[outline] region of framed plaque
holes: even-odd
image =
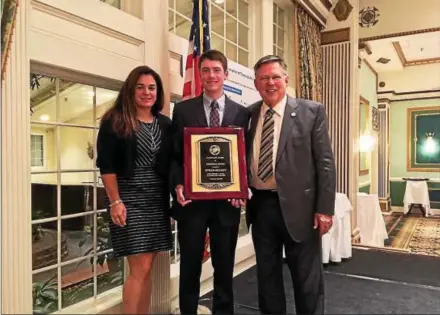
[[[185,198],[195,200],[206,200],[229,199],[235,198],[240,199],[246,199],[248,195],[247,173],[244,134],[243,128],[233,127],[218,127],[214,128],[192,127],[186,127],[184,130],[184,192]]]

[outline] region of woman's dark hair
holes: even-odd
[[[112,124],[112,128],[117,135],[124,138],[131,137],[138,126],[138,121],[136,118],[136,109],[134,97],[136,83],[141,75],[151,75],[156,82],[157,90],[157,97],[156,101],[152,107],[152,114],[156,117],[164,107],[164,91],[162,81],[158,73],[149,67],[147,66],[138,66],[132,70],[123,84],[114,104],[103,116],[101,122],[108,120],[110,120]]]

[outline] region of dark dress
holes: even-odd
[[[111,222],[109,223],[111,240],[115,257],[121,257],[141,253],[165,251],[171,250],[172,246],[172,240],[170,224],[170,219],[167,213],[168,205],[166,204],[168,192],[165,184],[155,171],[154,167],[161,140],[161,130],[157,118],[151,123],[140,122],[139,130],[136,132],[137,142],[137,149],[135,165],[132,178],[117,177],[119,192],[120,197],[126,208],[127,212],[126,227],[120,227]]]

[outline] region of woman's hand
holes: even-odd
[[[124,227],[126,224],[126,208],[124,204],[122,202],[111,207],[111,211],[110,212],[113,223],[121,227]]]

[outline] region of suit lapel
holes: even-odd
[[[255,108],[253,108],[251,115],[250,128],[249,132],[250,136],[250,140],[253,142],[255,136],[256,130],[258,124],[259,116],[263,102],[262,101],[256,105]]]
[[[292,98],[288,96],[282,123],[276,158],[276,163],[278,163],[281,156],[284,150],[292,128],[296,122],[297,118],[296,112],[298,105],[296,101]]]
[[[247,137],[249,142],[248,145],[249,151],[247,152],[253,152],[253,145],[256,131],[258,123],[260,113],[263,102],[262,101],[256,105],[252,110],[251,114],[250,127],[248,137]],[[249,157],[248,162],[250,166],[250,164],[252,160],[251,158],[252,154],[249,154]]]
[[[203,101],[203,94],[201,94],[196,100],[197,105],[195,108],[195,113],[196,124],[200,126],[208,126],[208,123],[206,117]]]
[[[231,126],[234,124],[234,120],[238,109],[237,107],[232,105],[230,100],[225,94],[225,108],[222,120],[221,126],[224,127]]]

